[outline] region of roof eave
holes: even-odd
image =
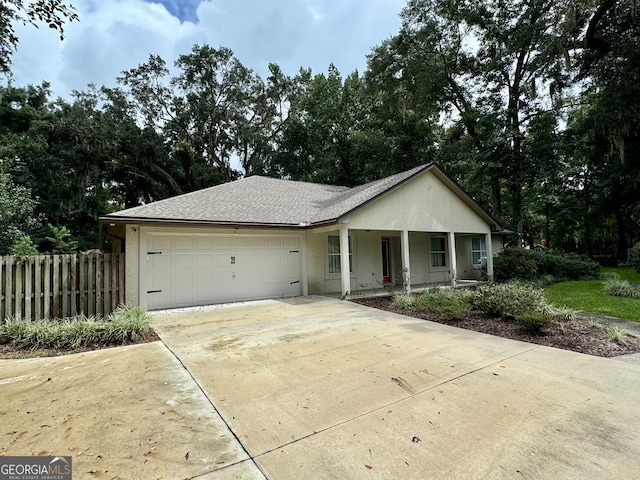
[[[304,228],[308,228],[312,225],[308,222],[294,223],[272,223],[250,222],[233,222],[190,219],[175,219],[136,217],[108,216],[99,217],[100,222],[105,223],[111,223],[117,225],[125,225],[127,224],[164,226],[171,225],[208,226],[232,227],[243,228],[285,228],[290,229],[294,228],[299,229]]]

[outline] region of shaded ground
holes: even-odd
[[[461,328],[536,344],[604,357],[612,357],[640,352],[640,322],[635,322],[587,313],[580,313],[575,320],[565,321],[557,321],[553,326],[539,334],[532,333],[524,329],[515,322],[492,318],[484,314],[476,312],[452,319],[439,315],[416,310],[396,308],[392,306],[392,296],[361,299],[352,299],[353,302],[371,307]],[[612,327],[622,327],[627,333],[623,341],[617,342],[612,340],[609,333]]]

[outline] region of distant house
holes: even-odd
[[[108,230],[124,232],[126,257],[126,300],[150,309],[159,309],[257,299],[337,293],[345,294],[390,285],[403,286],[408,292],[413,284],[455,283],[462,279],[478,279],[481,260],[486,257],[488,275],[493,274],[492,253],[502,246],[500,225],[435,164],[427,164],[377,181],[353,188],[317,184],[254,176],[107,215],[101,218]]]

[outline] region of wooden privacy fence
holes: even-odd
[[[16,256],[0,256],[0,318],[4,319],[12,316],[36,320],[46,318],[63,318],[83,314],[108,316],[119,304],[124,303],[125,267],[124,253],[112,254],[91,253],[83,254],[20,257]]]

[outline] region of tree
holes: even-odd
[[[195,45],[189,54],[179,56],[175,63],[178,73],[171,77],[163,59],[153,54],[146,63],[123,73],[118,82],[126,87],[147,127],[161,133],[170,147],[173,159],[182,166],[186,192],[237,178],[243,173],[248,175],[255,171],[262,171],[275,137],[288,115],[287,103],[291,85],[276,65],[270,67],[271,76],[266,84],[251,70],[242,65],[230,49]],[[236,161],[242,169],[233,168]]]
[[[0,171],[0,255],[6,255],[10,253],[13,246],[19,242],[22,238],[30,234],[38,229],[40,225],[39,219],[35,214],[35,210],[37,202],[32,196],[30,190],[27,188],[15,185],[9,174]]]
[[[24,25],[30,24],[38,28],[40,23],[44,23],[50,28],[57,31],[60,36],[60,40],[64,40],[64,23],[78,21],[78,16],[73,6],[61,0],[37,0],[33,1],[15,0],[0,0],[0,73],[10,74],[11,62],[11,57],[19,42],[13,25],[18,22]]]

